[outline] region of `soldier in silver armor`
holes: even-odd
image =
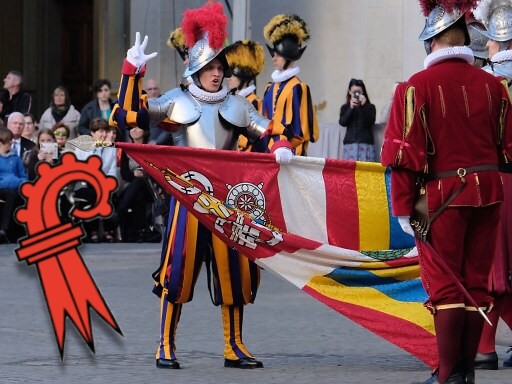
[[[209,2],[200,9],[185,11],[182,26],[188,47],[189,59],[183,77],[193,79],[188,87],[182,86],[167,92],[159,98],[145,101],[144,95],[140,95],[147,108],[139,108],[130,93],[140,89],[138,85],[145,70],[145,63],[157,54],[146,55],[147,35],[141,45],[138,32],[135,45],[128,50],[124,65],[118,104],[113,111],[113,119],[117,125],[127,128],[136,125],[143,125],[146,120],[155,121],[172,132],[175,145],[197,148],[237,150],[237,136],[241,133],[251,138],[257,138],[274,127],[273,123],[259,114],[247,100],[240,96],[229,93],[222,80],[232,75],[223,50],[224,38],[219,36],[219,30],[225,31],[226,20],[220,3]],[[260,368],[264,365],[249,353],[242,341],[243,307],[254,301],[259,283],[259,270],[256,265],[230,248],[203,226],[173,198],[171,201],[167,232],[168,236],[164,241],[160,267],[153,275],[155,282],[154,292],[161,298],[161,334],[156,356],[156,367],[174,369],[181,368],[175,353],[175,335],[183,304],[191,300],[202,260],[211,263],[214,290],[211,294],[213,303],[221,306],[223,321],[225,347],[224,352],[224,367],[241,368]],[[277,161],[281,153],[289,157],[291,145],[282,146],[275,151]]]

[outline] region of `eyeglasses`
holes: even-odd
[[[147,91],[152,91],[159,90],[159,88],[158,87],[154,87],[152,88],[147,88]]]
[[[67,132],[63,131],[62,132],[56,131],[54,133],[55,136],[61,136],[66,137],[68,136]]]

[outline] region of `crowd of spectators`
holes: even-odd
[[[80,135],[89,135],[98,140],[103,140],[111,142],[128,140],[138,143],[148,143],[150,133],[137,128],[132,130],[129,135],[108,123],[113,104],[111,96],[111,82],[106,79],[99,79],[93,86],[94,98],[80,110],[73,105],[67,87],[57,85],[50,98],[49,106],[37,120],[32,111],[32,97],[23,88],[23,78],[20,72],[13,70],[6,75],[0,95],[0,243],[16,242],[25,235],[25,229],[14,220],[14,212],[23,202],[19,188],[26,181],[33,182],[38,178],[37,167],[42,161],[56,166],[65,152],[74,152],[78,160],[84,160],[93,155],[101,157],[103,170],[107,175],[114,177],[118,180],[118,187],[111,200],[115,211],[110,218],[98,219],[83,223],[86,234],[85,242],[131,242],[160,241],[159,224],[164,221],[154,214],[156,204],[160,207],[167,205],[161,201],[167,198],[140,166],[118,148],[99,148],[92,152],[85,152],[66,143]],[[83,207],[94,204],[96,196],[93,189],[85,183],[79,182],[70,187],[75,201],[82,202]],[[64,202],[66,217],[72,208],[69,202]],[[159,90],[156,81],[152,80],[151,91]],[[163,136],[168,132],[157,132]],[[70,220],[63,216],[63,221]],[[160,210],[159,215],[166,214]]]
[[[34,181],[37,177],[37,164],[44,161],[57,165],[63,153],[73,150],[80,161],[94,155],[102,157],[104,172],[118,180],[118,187],[112,200],[115,210],[112,218],[84,223],[87,235],[86,241],[93,242],[145,241],[149,232],[155,240],[154,228],[159,228],[164,219],[167,196],[136,162],[120,150],[85,152],[65,144],[80,135],[89,135],[98,140],[173,145],[172,134],[156,126],[151,126],[147,133],[137,128],[125,133],[108,124],[113,105],[111,83],[108,79],[99,79],[92,86],[94,98],[79,110],[72,103],[68,89],[60,85],[55,88],[50,98],[49,106],[41,115],[38,122],[32,113],[32,98],[23,88],[23,78],[20,72],[13,70],[8,73],[3,81],[4,88],[0,93],[0,127],[5,125],[12,134],[10,155],[18,156],[25,172],[25,180]],[[348,129],[344,139],[344,158],[350,160],[377,161],[374,146],[376,112],[374,105],[370,103],[364,82],[353,78],[347,88],[346,103],[341,106],[339,124]],[[20,197],[8,205],[0,186],[0,214],[10,219],[7,228],[0,227],[0,242],[16,242],[23,234],[23,229],[7,213],[23,203]],[[79,185],[74,187],[74,194],[92,205],[96,195],[89,186]],[[147,79],[144,88],[149,97],[159,97],[162,91],[155,79]],[[382,126],[387,121],[386,106],[381,113]]]

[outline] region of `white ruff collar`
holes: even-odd
[[[428,68],[433,65],[445,60],[450,59],[462,59],[470,64],[474,64],[474,56],[472,50],[466,46],[455,46],[453,47],[443,48],[436,51],[430,54],[425,58],[424,63],[424,69]]]
[[[254,92],[256,88],[257,87],[253,84],[252,84],[247,87],[243,89],[236,93],[240,96],[243,97],[245,97],[250,94]]]
[[[208,103],[216,103],[222,101],[226,96],[228,92],[227,88],[223,86],[218,92],[208,92],[200,88],[193,83],[188,86],[189,91],[197,100]]]
[[[491,59],[492,62],[501,63],[499,62],[510,61],[512,60],[512,50],[504,50],[506,51],[501,51],[496,53]]]
[[[290,68],[283,71],[277,70],[274,71],[271,76],[273,81],[277,83],[280,82],[286,81],[295,76],[300,72],[300,68],[301,67],[297,66],[296,67]]]

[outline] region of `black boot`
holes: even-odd
[[[156,365],[158,368],[169,369],[180,369],[180,365],[177,359],[157,359],[156,361]]]
[[[465,379],[466,379],[465,383],[468,384],[475,384],[475,373],[474,369],[472,370],[468,370],[465,375]]]
[[[481,354],[479,352],[476,356],[474,366],[475,369],[492,370],[497,370],[498,368],[498,357],[496,352],[492,352],[490,353]]]
[[[263,366],[262,362],[255,359],[251,357],[252,358],[243,358],[236,360],[231,360],[225,359],[224,366],[224,367],[231,368],[248,369],[259,368],[263,368]]]

